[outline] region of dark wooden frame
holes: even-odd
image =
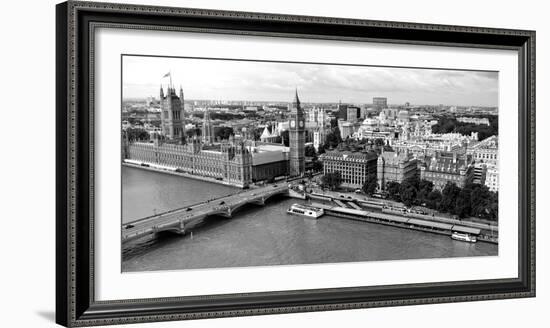
[[[56,322],[65,326],[81,326],[282,313],[479,300],[525,297],[535,297],[535,31],[530,31],[332,18],[205,10],[69,1],[57,5],[56,38],[56,139],[56,205],[57,211],[56,234]],[[93,86],[93,45],[94,29],[101,26],[139,29],[182,30],[236,34],[361,41],[508,49],[516,50],[519,55],[519,195],[518,221],[519,225],[519,277],[514,279],[492,279],[486,280],[307,290],[153,299],[137,299],[110,301],[95,301],[94,296],[94,253],[93,226],[94,173],[93,98],[90,91]]]

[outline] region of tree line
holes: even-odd
[[[454,132],[459,133],[462,135],[471,135],[472,132],[478,132],[479,140],[483,140],[489,137],[494,135],[498,135],[498,116],[489,115],[485,116],[475,116],[481,118],[487,118],[490,124],[489,126],[481,124],[482,125],[477,125],[473,123],[468,123],[460,122],[454,117],[446,116],[442,116],[438,118],[438,123],[432,126],[432,132],[441,134]]]
[[[455,183],[447,182],[442,191],[435,189],[432,181],[422,180],[417,176],[406,179],[401,183],[393,181],[386,183],[386,191],[389,198],[394,201],[400,202],[409,207],[414,206],[421,206],[444,213],[449,213],[458,216],[459,218],[474,217],[495,221],[498,219],[498,193],[490,191],[487,186],[473,183],[468,183],[462,188],[458,187]],[[342,182],[341,172],[336,171],[324,175],[321,179],[321,186],[330,190],[337,190],[340,186]],[[367,177],[365,182],[362,187],[363,192],[370,196],[374,194],[378,187],[376,173],[370,173]]]
[[[489,220],[497,220],[498,216],[498,193],[490,191],[487,186],[470,182],[466,184],[463,189],[459,187],[454,183],[448,182],[441,191],[435,189],[432,182],[425,180],[421,180],[416,176],[405,180],[401,183],[395,182],[387,182],[386,189],[389,198],[395,201],[401,202],[407,206],[420,205],[441,212],[453,214],[461,218],[468,217],[476,217]]]

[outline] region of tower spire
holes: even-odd
[[[169,71],[170,83],[170,88],[173,89],[175,88],[173,88],[172,79],[171,70]]]
[[[296,104],[300,104],[300,101],[298,95],[297,86],[295,89],[295,94],[294,103]]]

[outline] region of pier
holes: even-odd
[[[392,214],[374,211],[360,210],[354,208],[350,208],[319,203],[313,203],[312,206],[323,209],[325,213],[334,216],[353,220],[392,226],[400,228],[416,230],[449,236],[454,232],[466,233],[477,237],[479,241],[496,244],[498,244],[498,238],[484,233],[482,229],[474,227],[465,222],[461,224],[442,222],[432,218],[427,218],[421,219],[413,217]]]

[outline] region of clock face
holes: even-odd
[[[304,126],[304,121],[300,120],[299,122],[299,126],[302,127]]]
[[[294,120],[292,120],[291,123],[291,127],[295,127],[296,124]]]

